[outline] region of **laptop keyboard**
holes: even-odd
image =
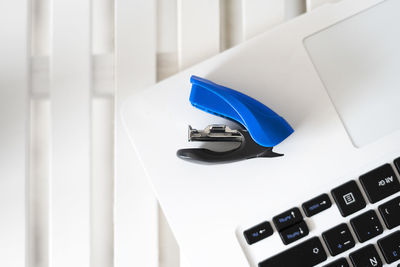
[[[342,217],[345,218],[359,211],[363,212],[350,220],[346,220],[334,227],[323,232],[321,236],[316,236],[306,239],[310,232],[309,228],[299,208],[294,207],[273,217],[272,221],[284,245],[288,245],[296,241],[304,239],[301,243],[258,263],[259,267],[302,266],[306,267],[318,265],[326,261],[329,255],[338,259],[324,266],[329,267],[344,267],[348,266],[361,267],[370,267],[382,266],[386,263],[392,264],[399,260],[400,267],[400,230],[385,235],[385,227],[390,230],[400,226],[400,196],[385,202],[384,200],[400,191],[400,184],[399,180],[390,164],[385,164],[359,177],[360,187],[354,179],[331,190],[331,195]],[[307,217],[312,217],[333,207],[329,194],[324,193],[302,204],[301,208]],[[266,221],[246,230],[243,234],[249,246],[271,236],[274,231],[270,222]],[[376,237],[381,237],[376,244],[368,244],[350,253],[347,259],[341,254],[355,247],[357,243],[361,244]],[[382,202],[377,209],[366,209],[367,202],[374,203]],[[393,162],[400,173],[400,157]],[[365,200],[362,191],[367,196]]]

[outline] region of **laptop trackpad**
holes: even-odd
[[[305,39],[304,44],[329,95],[354,145],[360,147],[376,140],[400,128],[400,17],[398,13],[400,9],[400,0],[388,0],[330,27]]]

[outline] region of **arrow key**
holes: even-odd
[[[331,207],[332,205],[331,201],[328,195],[327,194],[323,194],[310,200],[304,203],[303,203],[302,207],[307,217],[311,217]]]
[[[300,211],[297,207],[296,207],[282,213],[278,215],[273,218],[273,221],[278,231],[280,231],[289,227],[303,220],[303,217]]]
[[[301,220],[301,222],[286,229],[280,232],[280,235],[282,240],[285,245],[287,245],[296,241],[308,235],[309,234],[309,230],[305,222]]]
[[[266,238],[272,235],[273,234],[273,230],[270,223],[266,221],[266,222],[261,223],[247,230],[243,233],[246,240],[249,245],[253,244]]]

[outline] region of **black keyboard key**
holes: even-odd
[[[327,194],[323,194],[319,196],[308,201],[304,203],[303,203],[302,207],[307,217],[311,217],[331,207],[332,205],[331,201],[328,195]]]
[[[346,259],[345,258],[341,258],[337,260],[333,262],[331,262],[330,264],[323,266],[326,267],[350,267]]]
[[[348,227],[345,223],[343,223],[323,233],[322,235],[325,242],[331,255],[335,256],[348,250],[354,247],[355,245],[355,241]]]
[[[381,214],[388,229],[392,229],[398,226],[400,226],[400,197],[397,197],[379,206],[379,210]]]
[[[358,186],[356,182],[353,180],[343,185],[336,188],[331,191],[333,197],[337,205],[342,216],[345,217],[354,213],[366,207],[366,203]]]
[[[263,222],[243,232],[246,240],[249,245],[253,244],[270,236],[273,234],[273,230],[271,224],[268,222]]]
[[[395,165],[398,171],[400,172],[400,158],[397,158],[394,162]]]
[[[327,255],[318,237],[313,238],[308,240],[287,250],[264,261],[259,263],[258,266],[261,267],[293,266],[300,267],[309,267],[317,265],[323,262],[327,259]]]
[[[371,244],[352,253],[349,256],[354,266],[355,267],[382,267],[383,265],[382,261],[375,247]]]
[[[395,174],[393,169],[390,164],[386,164],[373,170],[365,174],[360,177],[360,181],[366,193],[368,198],[371,203],[375,203],[400,191],[400,183]]]
[[[383,255],[384,255],[385,259],[388,264],[392,263],[398,260],[400,260],[400,231],[397,231],[378,241],[378,244]]]
[[[297,224],[283,230],[280,233],[281,238],[284,244],[287,245],[296,241],[308,235],[309,234],[309,230],[305,222],[301,220],[301,222]]]
[[[375,211],[374,210],[370,210],[352,219],[350,222],[357,237],[360,242],[362,243],[371,239],[383,233],[383,227],[379,220],[377,215]]]
[[[303,220],[303,216],[301,214],[300,210],[297,208],[293,208],[283,213],[278,215],[273,218],[273,221],[278,231],[280,231],[299,222]]]

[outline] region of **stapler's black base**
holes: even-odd
[[[182,159],[189,161],[200,163],[210,164],[217,163],[226,163],[238,161],[248,159],[260,157],[276,157],[283,156],[283,154],[273,152],[273,147],[264,147],[260,145],[253,141],[247,130],[243,129],[236,130],[241,134],[242,137],[240,146],[232,150],[221,152],[219,152],[203,148],[195,148],[181,149],[177,151],[177,156]]]

